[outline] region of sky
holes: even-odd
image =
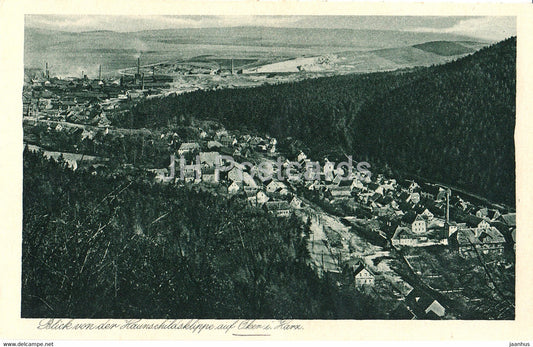
[[[516,34],[516,17],[428,17],[414,16],[408,17],[380,16],[113,16],[91,15],[82,16],[78,15],[67,16],[61,15],[25,15],[25,27],[80,32],[78,31],[107,30],[123,32],[163,29],[249,26],[300,28],[329,28],[395,30],[418,32],[437,32],[464,35],[481,39],[497,41]]]

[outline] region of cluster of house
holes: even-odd
[[[450,230],[450,245],[456,249],[462,257],[467,258],[475,257],[482,254],[501,255],[510,243],[515,248],[516,242],[515,238],[516,232],[516,213],[508,213],[492,219],[488,217],[483,218],[475,227],[470,227],[465,223],[459,223],[453,226],[456,228]],[[509,239],[506,239],[504,235],[500,230],[509,230],[507,234]],[[496,228],[494,225],[500,226]]]
[[[460,255],[466,257],[472,254],[471,250],[479,250],[483,253],[501,254],[507,244],[512,243],[514,248],[516,230],[515,213],[509,213],[502,216],[497,209],[480,208],[460,197],[447,195],[448,190],[438,186],[426,185],[422,187],[412,180],[400,185],[393,179],[388,179],[378,174],[374,181],[356,178],[341,181],[334,173],[333,177],[327,177],[322,181],[307,185],[309,189],[318,189],[324,194],[324,198],[333,201],[355,201],[357,208],[368,212],[367,217],[372,218],[376,217],[382,219],[395,226],[390,236],[392,246],[418,246],[449,245],[457,249]],[[466,222],[458,223],[449,220],[449,207],[460,211],[465,215]],[[509,230],[510,241],[503,236],[502,231]]]
[[[276,155],[277,139],[268,136],[264,138],[250,135],[235,136],[222,129],[213,134],[200,130],[200,141],[182,143],[176,153],[180,158],[185,157],[185,162],[178,162],[179,166],[179,175],[169,177],[167,169],[155,170],[160,181],[182,180],[188,183],[222,183],[227,184],[228,193],[233,194],[243,192],[248,195],[248,199],[258,205],[265,205],[267,197],[277,196],[288,202],[293,200],[287,199],[294,185],[299,184],[311,191],[316,191],[325,199],[331,202],[353,200],[355,197],[367,204],[369,211],[393,209],[399,208],[395,200],[387,195],[388,192],[394,190],[396,186],[395,180],[384,181],[383,177],[378,177],[377,184],[371,181],[369,172],[365,167],[346,165],[337,165],[326,158],[322,164],[312,161],[301,151],[293,161],[278,159],[277,164],[267,159]],[[263,167],[263,174],[269,170],[267,179],[258,177],[256,169],[235,161],[241,158],[249,158],[252,153],[260,153],[272,165]],[[280,215],[286,215],[286,204],[274,204],[272,200],[266,208],[281,210]],[[231,169],[227,171],[216,169],[227,166],[223,156],[231,156],[233,160]]]
[[[319,196],[328,202],[351,204],[369,220],[376,218],[387,221],[393,228],[389,235],[379,230],[395,246],[406,246],[410,247],[440,245],[449,245],[458,249],[459,254],[466,257],[473,250],[479,250],[483,253],[502,253],[507,240],[500,231],[508,227],[514,238],[515,232],[514,214],[501,216],[498,210],[478,207],[458,196],[451,196],[449,190],[439,186],[426,184],[420,185],[413,181],[398,182],[394,179],[388,179],[379,174],[372,177],[359,167],[337,165],[326,158],[322,165],[312,161],[301,151],[292,163],[285,159],[280,166],[271,165],[272,175],[266,180],[259,178],[255,169],[234,160],[240,158],[247,158],[253,153],[267,153],[261,157],[268,160],[269,154],[276,154],[276,138],[263,138],[249,135],[233,136],[223,129],[210,134],[200,129],[200,141],[182,143],[177,151],[178,156],[191,158],[181,166],[180,176],[174,179],[195,183],[222,183],[230,194],[244,194],[251,204],[262,207],[279,216],[288,216],[292,208],[301,208],[301,200],[293,194],[295,185],[300,185],[311,191],[318,192]],[[458,223],[449,220],[449,208],[457,209],[468,217],[466,222]],[[227,165],[223,156],[232,156],[232,168],[227,171],[216,170]],[[168,170],[159,170],[158,179],[168,181]],[[291,174],[277,175],[280,169],[284,170],[291,165]],[[196,155],[200,162],[192,160]]]
[[[450,234],[448,239],[460,256],[467,259],[489,254],[496,255],[502,255],[507,241],[500,231],[494,225],[503,224],[510,229],[514,239],[516,231],[516,216],[513,212],[502,215],[483,208],[478,211],[476,218],[481,218],[477,225],[469,227],[467,223],[451,223],[446,230]],[[446,314],[446,308],[435,298],[425,291],[414,288],[399,277],[392,282],[399,303],[390,314],[392,319],[442,319]],[[374,287],[377,282],[383,280],[383,276],[378,269],[369,266],[362,261],[347,262],[353,278],[355,287],[365,291]],[[431,216],[427,212],[417,216],[410,227],[401,229],[414,236],[405,238],[401,236],[393,238],[393,244],[405,246],[415,246],[420,238],[427,233],[427,223]],[[394,235],[398,236],[399,228]]]
[[[392,244],[395,246],[426,246],[440,244],[447,245],[448,237],[445,232],[444,220],[434,217],[430,211],[426,209],[423,213],[417,215],[410,225],[397,227],[391,239]]]
[[[27,79],[23,91],[23,115],[31,117],[42,117],[57,120],[65,120],[80,123],[85,123],[89,120],[96,125],[109,126],[109,121],[105,118],[105,114],[100,111],[97,118],[93,115],[86,114],[102,104],[106,100],[114,100],[116,103],[109,103],[112,109],[116,108],[118,103],[152,94],[160,94],[162,90],[170,87],[169,83],[173,81],[172,76],[151,74],[145,78],[144,74],[138,73],[132,76],[126,75],[119,78],[102,78],[100,73],[98,78],[91,79],[84,75],[80,78],[75,77],[65,78],[51,77],[48,72]]]
[[[446,314],[446,309],[439,301],[423,291],[416,289],[398,277],[393,284],[396,295],[398,299],[398,303],[390,313],[392,319],[442,319]],[[359,260],[351,261],[347,262],[348,269],[353,277],[355,287],[361,290],[368,290],[373,287],[379,281],[383,280],[382,276],[377,272],[372,269],[363,262]]]
[[[156,180],[163,182],[175,181],[174,182],[219,184],[227,188],[227,192],[231,195],[242,194],[249,201],[251,205],[261,207],[279,217],[286,217],[290,215],[292,209],[298,209],[302,207],[302,202],[298,197],[291,193],[290,185],[276,179],[262,180],[253,173],[253,169],[234,160],[253,152],[276,153],[276,139],[271,137],[263,138],[255,136],[245,135],[238,137],[231,135],[225,130],[220,130],[211,136],[204,131],[200,131],[201,142],[182,142],[176,154],[181,158],[172,163],[178,167],[153,170],[156,174]],[[231,169],[220,170],[228,165],[224,158],[232,157]],[[174,175],[169,173],[173,171]]]
[[[122,87],[112,84],[106,84],[102,81],[85,81],[77,79],[63,79],[53,78],[44,82],[35,82],[25,85],[23,92],[23,115],[27,117],[32,117],[53,120],[96,125],[103,127],[111,125],[106,113],[115,110],[117,106],[114,103],[108,106],[104,105],[104,101],[114,97],[119,101],[118,97],[122,91]]]
[[[438,244],[447,245],[457,250],[460,256],[467,258],[468,257],[476,256],[477,252],[484,254],[503,254],[505,248],[509,243],[499,229],[491,225],[491,222],[500,222],[497,220],[492,220],[482,219],[476,226],[470,226],[466,223],[457,223],[451,222],[442,224],[442,220],[435,222],[435,218],[430,217],[426,214],[421,214],[416,217],[410,227],[398,226],[391,240],[393,245],[398,246],[426,246]],[[509,222],[508,227],[513,230],[510,232],[515,236],[515,222]],[[505,214],[506,219],[514,219],[515,213]]]

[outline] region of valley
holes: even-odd
[[[232,27],[124,32],[103,31],[65,32],[30,28],[26,30],[26,72],[23,92],[24,166],[24,200],[22,317],[130,318],[367,319],[514,319],[514,297],[516,224],[513,137],[514,121],[516,37],[494,43],[451,34],[363,30]]]

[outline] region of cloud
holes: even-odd
[[[253,26],[276,27],[283,27],[290,26],[300,21],[301,17],[295,16],[221,16],[220,19],[220,24],[223,26]]]
[[[26,18],[26,27],[36,27],[60,30],[76,31],[99,30],[109,30],[126,32],[131,31],[182,28],[221,27],[240,26],[264,26],[281,27],[297,23],[301,18],[297,16],[98,16],[91,15],[83,16],[59,16],[37,15],[28,15]]]
[[[449,33],[452,34],[464,35],[487,40],[497,41],[516,35],[516,21],[515,17],[482,17],[480,18],[471,18],[461,20],[451,27],[445,28],[421,27],[406,29],[404,31],[421,32]]]
[[[97,21],[95,17],[91,16],[84,16],[76,18],[65,18],[59,17],[55,18],[48,16],[26,16],[26,25],[28,26],[43,27],[61,29],[69,29],[75,27],[90,27],[96,25]]]
[[[26,26],[70,31],[109,30],[124,32],[133,31],[161,29],[245,26],[280,27],[335,28],[354,28],[392,30],[400,30],[414,32],[446,33],[463,35],[486,40],[497,41],[516,34],[516,19],[512,17],[423,17],[382,17],[340,16],[114,16],[92,15],[81,16],[35,15],[26,15]]]

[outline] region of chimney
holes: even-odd
[[[100,63],[99,68],[98,80],[101,80],[101,77],[102,67]]]
[[[46,79],[49,79],[49,71],[48,62],[46,62],[45,65],[45,73]]]
[[[449,213],[449,203],[451,192],[450,188],[446,188],[446,205],[445,220],[443,234],[443,238],[448,239],[448,242],[452,242],[450,240],[450,232]]]
[[[137,62],[137,74],[140,74],[140,57],[138,57]]]
[[[232,57],[231,62],[231,73],[233,76],[234,72],[234,61]]]
[[[144,90],[144,73],[142,73],[141,76],[141,90]]]
[[[449,203],[451,192],[452,191],[448,188],[446,192],[446,222],[448,225],[449,221]]]

